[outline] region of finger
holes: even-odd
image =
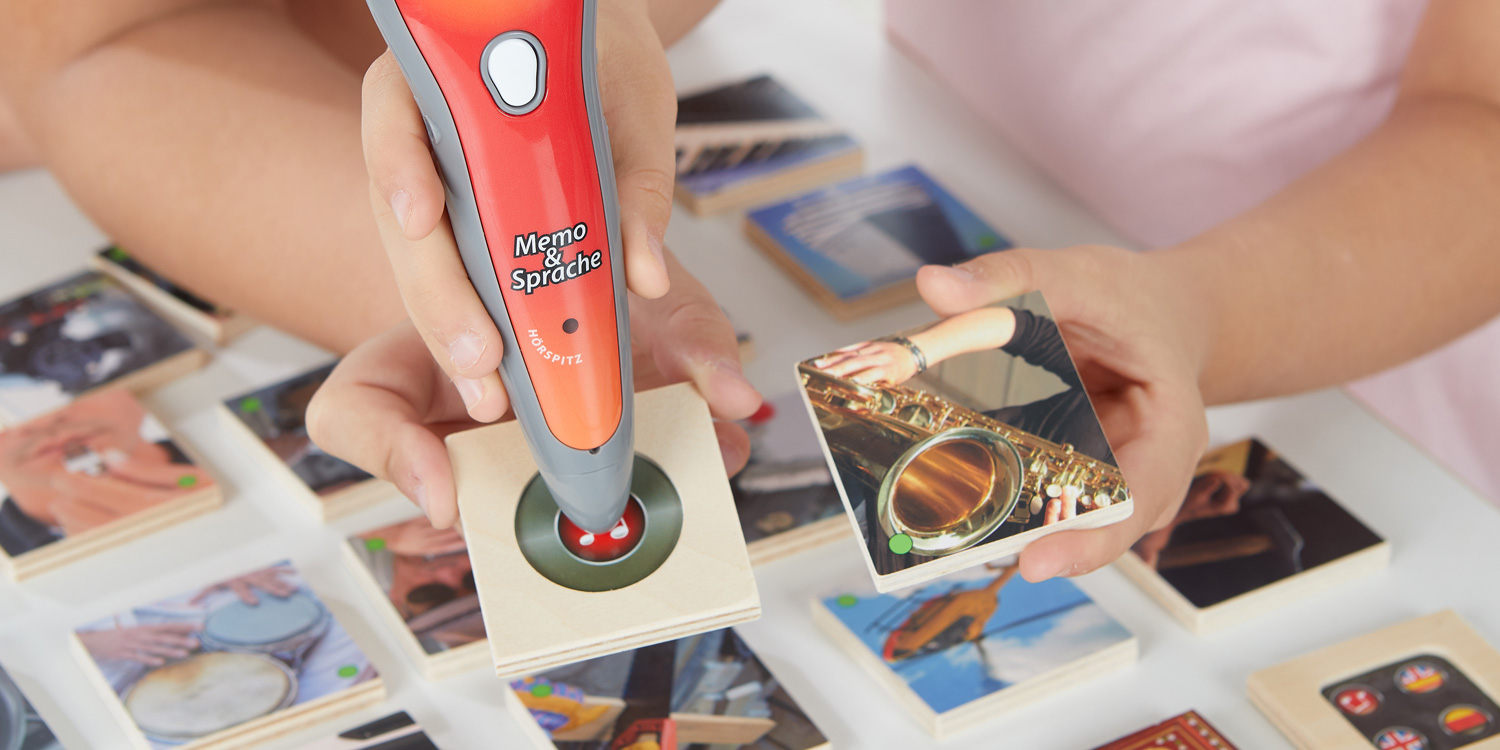
[[[738,343],[732,326],[704,287],[678,264],[669,252],[668,264],[675,281],[671,293],[656,300],[637,300],[631,306],[632,329],[639,332],[641,361],[637,362],[637,388],[644,389],[686,380],[693,382],[707,402],[714,418],[730,420],[747,418],[760,407],[761,396],[745,377],[739,359]]]
[[[458,517],[450,460],[441,438],[426,422],[455,429],[463,413],[459,404],[442,402],[443,377],[431,361],[414,361],[413,350],[420,352],[422,344],[409,324],[379,335],[344,358],[310,402],[307,413],[308,434],[320,448],[392,483],[425,512],[434,526],[448,529]]]
[[[1062,505],[1060,498],[1053,498],[1047,502],[1046,510],[1043,525],[1051,525],[1056,523],[1061,519]]]
[[[882,352],[868,355],[861,355],[822,369],[825,373],[839,377],[845,377],[861,371],[889,363],[889,357]]]
[[[727,472],[732,477],[744,468],[748,461],[750,453],[750,443],[748,434],[744,428],[738,424],[731,422],[715,421],[715,430]]]
[[[1186,492],[1196,460],[1207,440],[1207,429],[1202,412],[1192,413],[1189,407],[1173,407],[1169,401],[1157,398],[1149,404],[1155,412],[1132,438],[1117,447],[1115,453],[1132,492],[1132,515],[1117,523],[1097,529],[1059,532],[1034,541],[1021,554],[1022,575],[1029,581],[1036,582],[1060,575],[1073,576],[1093,571],[1114,561],[1163,519],[1170,519]]]
[[[647,299],[663,296],[670,288],[663,240],[672,208],[675,171],[675,128],[677,99],[665,53],[646,13],[635,3],[602,3],[599,7],[599,79],[602,105],[609,132],[614,162],[628,289]]]
[[[151,656],[138,651],[132,651],[122,658],[139,663],[149,667],[158,667],[165,665],[165,660],[161,658]]]
[[[190,636],[182,636],[163,633],[157,633],[150,636],[145,645],[165,648],[190,650],[198,647],[198,640]]]
[[[936,313],[946,316],[985,306],[1041,288],[1050,290],[1058,285],[1049,282],[1064,272],[1056,268],[1072,257],[1064,251],[1041,251],[1025,248],[1017,248],[988,254],[955,266],[925,266],[918,270],[917,283],[921,296]]]
[[[364,76],[362,96],[362,138],[367,169],[381,205],[386,206],[405,238],[413,240],[425,237],[435,229],[444,212],[444,190],[435,167],[422,117],[407,83],[391,52],[387,50],[372,63]]]
[[[245,604],[251,606],[258,606],[259,600],[251,586],[243,581],[235,581],[229,584],[231,591]]]

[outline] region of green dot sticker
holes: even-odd
[[[979,238],[980,246],[983,248],[989,248],[999,244],[1000,240],[998,236],[992,233],[986,233]]]
[[[368,539],[365,542],[365,546],[368,551],[377,552],[385,549],[387,545],[386,541],[382,538],[377,537]]]
[[[262,401],[257,397],[247,397],[240,402],[239,407],[242,412],[247,414],[259,412],[262,407]]]
[[[184,488],[191,487],[197,484],[198,478],[192,475],[183,475],[177,479],[177,485]]]
[[[337,672],[338,676],[342,678],[351,678],[356,676],[359,672],[358,667],[353,665],[347,665],[340,668]]]
[[[534,697],[545,698],[553,694],[553,686],[546,683],[538,683],[531,688],[530,692]]]
[[[118,247],[111,247],[106,254],[109,259],[116,261],[123,261],[128,259],[129,255],[122,249]]]
[[[902,533],[892,536],[889,540],[888,545],[891,552],[899,555],[903,555],[911,551],[913,547],[913,541],[907,534]]]
[[[859,600],[857,596],[846,594],[837,597],[835,601],[840,607],[851,607],[858,603]]]

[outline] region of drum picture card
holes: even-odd
[[[1031,585],[1019,577],[1013,566],[972,568],[917,588],[882,595],[856,583],[813,602],[814,621],[935,737],[944,736],[1131,665],[1138,659],[1136,638],[1067,579],[1054,579]]]
[[[855,178],[776,204],[755,209],[746,216],[745,227],[748,237],[838,319],[847,320],[916,300],[915,274],[925,264],[949,265],[1012,247],[1011,242],[914,165],[883,173]]]
[[[92,270],[60,281],[0,305],[0,424],[14,424],[55,409],[90,390],[113,384],[140,394],[204,365],[208,357],[170,324],[146,308],[115,281]]]
[[[459,504],[494,665],[500,677],[534,674],[556,666],[753,620],[761,614],[759,597],[707,404],[689,383],[635,394],[635,460],[631,507],[642,511],[637,516],[628,511],[618,539],[635,541],[616,545],[576,529],[563,537],[560,515],[541,481],[519,425],[512,421],[453,434],[447,438]],[[525,602],[524,614],[516,611],[517,602]],[[631,518],[641,532],[629,532]]]
[[[929,581],[959,569],[1010,556],[1042,536],[1069,529],[1095,528],[1124,520],[1134,511],[1130,492],[1054,319],[1039,291],[891,336],[853,344],[795,365],[797,381],[849,517],[863,545],[876,590],[884,592]]]
[[[0,432],[0,566],[15,580],[25,579],[138,538],[213,510],[222,504],[221,488],[207,470],[195,462],[157,419],[125,388],[113,387],[88,394],[55,411]]]
[[[370,707],[385,699],[385,689],[375,667],[288,561],[123,611],[83,626],[74,633],[74,646],[94,683],[113,699],[108,702],[132,747],[142,750],[256,748],[269,739]]]
[[[509,703],[539,750],[612,750],[633,731],[660,730],[659,723],[670,719],[678,748],[711,746],[716,750],[822,750],[829,747],[827,739],[771,671],[732,629],[723,629],[560,667],[511,683],[515,700]]]
[[[100,251],[91,259],[95,268],[121,284],[155,312],[196,337],[222,345],[253,327],[254,323],[251,319],[215,304],[178,285],[150,268],[116,244]]]
[[[863,150],[845,131],[824,118],[774,78],[762,75],[678,98],[676,133],[676,198],[694,214],[705,215],[735,210],[804,191],[828,182],[857,175],[863,168]]]
[[[1500,653],[1453,611],[1442,611],[1331,646],[1251,675],[1247,686],[1250,699],[1295,746],[1304,750],[1495,750],[1500,742]]]
[[[1173,750],[1236,750],[1235,746],[1226,739],[1205,719],[1194,711],[1188,711],[1160,723],[1096,748],[1096,750],[1155,750],[1159,748],[1169,748]]]
[[[744,423],[751,440],[750,458],[745,468],[730,481],[752,564],[757,566],[846,536],[851,532],[843,513],[843,506],[812,427],[807,423],[798,393],[792,392],[765,401],[759,411]]]
[[[64,750],[62,745],[46,722],[27,699],[3,667],[0,667],[0,750]]]
[[[1202,458],[1185,500],[1174,519],[1164,528],[1146,534],[1116,565],[1196,634],[1210,633],[1279,606],[1316,595],[1356,577],[1386,567],[1390,554],[1390,545],[1258,439],[1249,439],[1210,452]]]
[[[397,493],[392,485],[377,479],[355,466],[321,450],[309,437],[306,425],[306,412],[309,401],[337,364],[330,363],[280,382],[225,400],[219,409],[225,423],[316,518],[327,521],[349,514]]]
[[[438,746],[431,740],[423,729],[410,715],[403,711],[361,725],[341,732],[334,736],[300,746],[296,750],[438,750]]]
[[[423,515],[351,536],[347,548],[356,578],[368,595],[378,602],[383,619],[397,633],[406,652],[429,679],[439,679],[489,663],[489,652],[471,563],[463,536],[457,529],[436,530]]]

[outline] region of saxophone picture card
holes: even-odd
[[[1135,663],[1139,654],[1136,638],[1070,581],[1057,578],[1033,584],[1019,577],[1015,565],[975,567],[917,587],[882,595],[854,582],[813,602],[813,617],[819,627],[937,738],[956,732]]]
[[[511,683],[514,699],[509,705],[539,750],[603,750],[657,747],[670,748],[711,747],[717,750],[825,750],[829,745],[825,736],[769,668],[733,629],[725,628],[555,668]],[[650,741],[654,735],[658,745],[630,744]]]
[[[1417,618],[1346,641],[1251,674],[1247,686],[1251,702],[1300,750],[1496,750],[1500,742],[1500,652],[1451,609]]]
[[[754,209],[745,218],[746,235],[837,318],[846,320],[916,300],[915,274],[925,264],[949,265],[1008,248],[1013,244],[918,167],[907,166],[882,173],[858,177],[779,203]]]
[[[0,424],[13,424],[55,409],[89,391],[111,384],[125,387],[140,395],[174,378],[203,366],[208,356],[171,325],[134,298],[116,281],[93,270],[61,280],[12,300],[0,302]]]
[[[93,258],[93,265],[129,290],[154,311],[183,329],[191,332],[203,339],[222,345],[253,327],[254,322],[245,316],[211,302],[179,285],[149,267],[118,245],[113,245],[98,252]]]
[[[883,592],[928,581],[954,571],[1016,554],[1035,539],[1061,530],[1094,528],[1124,520],[1134,511],[1130,491],[1043,294],[1034,292],[888,337],[856,343],[797,364],[796,377],[851,523],[862,542],[876,589]]]
[[[1165,527],[1146,533],[1116,565],[1188,627],[1199,634],[1216,631],[1295,600],[1308,598],[1353,578],[1385,567],[1391,554],[1388,543],[1261,441],[1251,438],[1210,451],[1201,458],[1186,498],[1173,519]]]
[[[365,507],[382,498],[396,494],[393,487],[353,465],[322,450],[310,438],[306,424],[307,407],[316,391],[329,376],[336,363],[329,363],[279,382],[227,399],[219,406],[223,421],[271,470],[314,517],[325,521],[340,517]]]
[[[211,474],[191,458],[163,425],[125,388],[113,387],[90,393],[55,411],[0,432],[0,568],[18,581],[101,552],[210,511],[222,504],[222,492]]]
[[[706,215],[748,207],[858,174],[863,167],[863,150],[841,127],[823,118],[818,112],[770,75],[760,75],[679,97],[675,136],[676,160],[675,198],[695,214]]]
[[[95,685],[110,697],[109,706],[130,746],[139,750],[260,748],[270,739],[373,706],[385,698],[385,688],[375,666],[290,562],[284,561],[124,610],[84,625],[73,633],[73,647]]]

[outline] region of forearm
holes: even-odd
[[[1015,329],[1015,315],[1008,307],[985,307],[951,316],[921,332],[912,335],[908,338],[920,348],[930,367],[955,356],[970,352],[997,349],[1010,341]]]
[[[1178,288],[1196,298],[1195,309],[1207,313],[1188,321],[1202,353],[1202,389],[1209,404],[1296,392],[1338,383],[1383,369],[1443,344],[1500,312],[1500,150],[1500,110],[1460,98],[1434,96],[1405,100],[1382,127],[1355,148],[1299,181],[1262,206],[1180,246],[1162,251],[1156,261],[1181,278]]]
[[[49,167],[102,229],[156,269],[203,296],[336,351],[344,351],[405,316],[372,220],[360,140],[359,74],[325,54],[277,11],[265,5],[223,4],[183,9],[129,25],[82,52],[39,65],[45,54],[7,63],[6,86],[20,118]]]

